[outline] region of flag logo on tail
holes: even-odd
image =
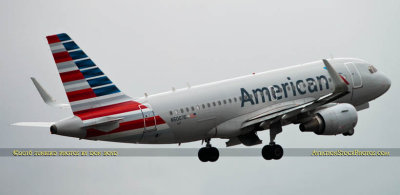
[[[87,137],[106,136],[110,134],[116,135],[116,134],[141,128],[144,126],[143,112],[154,112],[149,105],[147,106],[134,100],[120,91],[117,87],[99,68],[77,44],[65,33],[53,35],[46,37],[50,47],[56,65],[73,113],[85,122],[88,122],[103,117],[116,117],[121,115],[125,116],[120,123],[120,127],[110,132],[104,132],[94,129],[88,129],[87,133]],[[158,125],[166,125],[164,120],[159,115],[155,115],[153,126]]]

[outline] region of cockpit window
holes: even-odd
[[[378,71],[373,65],[370,65],[368,68],[369,72],[372,74]]]

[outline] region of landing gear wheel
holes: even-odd
[[[277,160],[281,159],[284,153],[283,148],[279,145],[273,145],[272,148],[272,153],[273,159]]]
[[[210,139],[209,139],[205,141],[207,142],[207,143],[206,147],[201,148],[198,153],[198,157],[200,161],[205,162],[209,161],[210,162],[214,162],[218,160],[219,156],[219,152],[217,148],[211,146],[210,141]]]
[[[269,145],[265,145],[262,150],[262,155],[264,159],[269,160],[274,159],[276,160],[281,159],[284,153],[283,148],[279,145],[275,144],[274,140],[275,140],[277,134],[281,133],[282,131],[282,126],[280,121],[277,121],[277,122],[270,124],[270,141]]]
[[[207,156],[207,149],[209,148],[204,147],[202,149],[201,147],[198,153],[198,156],[199,160],[203,162],[207,162],[208,161]]]
[[[214,162],[218,160],[219,156],[219,152],[217,148],[213,147],[209,148],[208,147],[209,153],[208,159],[210,162]]]
[[[262,149],[262,155],[265,160],[271,160],[272,158],[272,147],[269,145],[265,145]]]
[[[269,160],[273,159],[277,160],[281,159],[284,153],[283,148],[279,145],[272,144],[268,145],[265,145],[262,150],[262,155],[264,159]]]
[[[209,161],[210,162],[214,162],[218,160],[219,156],[219,152],[217,148],[213,147],[204,147],[200,149],[198,153],[198,157],[200,161],[205,162]]]

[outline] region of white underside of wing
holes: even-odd
[[[53,122],[16,122],[18,123],[14,123],[10,125],[17,126],[21,126],[36,127],[49,127],[55,123]]]

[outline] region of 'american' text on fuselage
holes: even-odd
[[[307,93],[307,89],[309,93],[312,93],[324,90],[324,84],[327,90],[329,87],[329,83],[327,78],[325,75],[316,76],[316,79],[312,78],[306,78],[304,83],[304,80],[297,80],[295,83],[291,81],[291,77],[287,77],[288,82],[277,85],[276,84],[269,87],[265,87],[253,89],[251,95],[245,88],[241,88],[241,107],[244,107],[245,102],[249,102],[252,105],[259,104],[259,96],[260,94],[262,104],[266,101],[265,95],[266,97],[267,95],[268,101],[272,101],[279,100],[283,98],[287,98],[290,94],[289,93],[293,96],[299,95],[303,95]],[[316,80],[318,81],[318,86],[316,81]],[[306,82],[309,86],[307,87]]]

